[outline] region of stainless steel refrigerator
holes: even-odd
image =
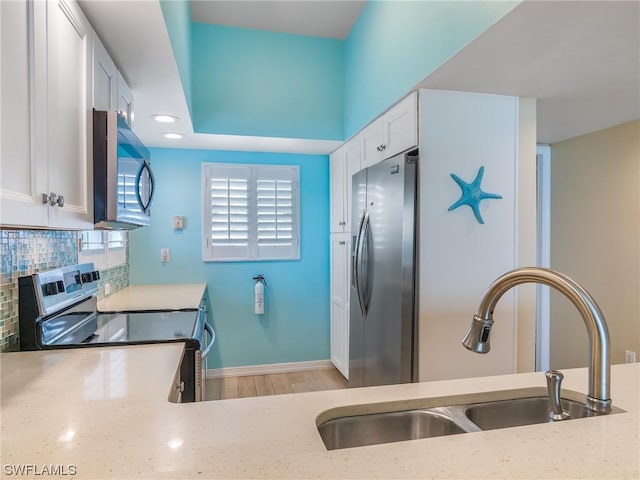
[[[349,386],[353,387],[411,382],[417,380],[416,259],[416,187],[419,150],[412,150],[390,158],[357,173],[352,178],[352,210],[354,230],[352,240],[351,263],[349,358]]]

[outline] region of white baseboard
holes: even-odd
[[[317,361],[294,362],[286,363],[255,365],[251,366],[229,367],[207,370],[205,379],[210,379],[239,376],[248,376],[281,373],[285,373],[308,370],[315,370],[333,368],[333,363],[329,360],[315,360]]]

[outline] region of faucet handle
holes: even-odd
[[[569,414],[563,411],[561,403],[561,383],[564,377],[564,376],[560,371],[554,370],[547,370],[545,374],[551,410],[549,414],[549,418],[554,421],[566,420],[570,418]]]

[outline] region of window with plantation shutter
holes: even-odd
[[[267,166],[208,163],[202,165],[203,193],[203,261],[284,260],[299,259],[299,168],[295,166]]]

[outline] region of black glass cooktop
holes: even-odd
[[[94,335],[90,338],[89,343],[149,342],[191,339],[200,339],[202,326],[198,326],[198,311],[171,311],[167,312],[123,313],[99,314],[97,328]]]

